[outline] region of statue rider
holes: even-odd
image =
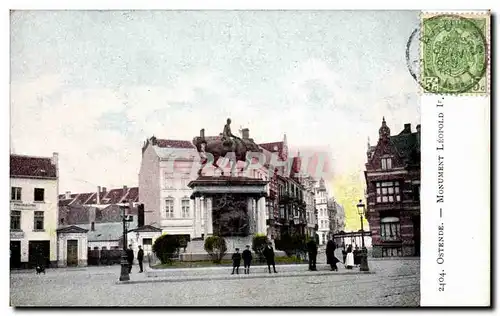
[[[232,134],[230,126],[231,122],[231,120],[232,119],[228,118],[222,134],[222,142],[223,146],[228,147],[232,147],[233,143],[232,137],[233,138],[240,140],[242,140],[240,138]]]

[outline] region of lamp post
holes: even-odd
[[[366,211],[365,206],[366,205],[362,203],[362,200],[359,200],[359,202],[357,205],[358,210],[358,214],[360,215],[361,228],[362,234],[362,245],[361,254],[360,271],[369,271],[369,269],[367,259],[367,250],[365,246],[364,238],[363,217],[364,216]]]
[[[129,273],[129,266],[127,258],[127,222],[131,222],[132,221],[126,214],[126,210],[130,207],[126,205],[120,206],[122,210],[123,235],[123,251],[121,259],[121,271],[119,280],[122,281],[128,281],[130,280]],[[126,201],[122,202],[126,204]]]

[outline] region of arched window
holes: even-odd
[[[380,235],[382,240],[399,240],[400,238],[400,219],[397,217],[382,217],[381,220],[380,231]]]

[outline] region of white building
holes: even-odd
[[[54,153],[52,157],[39,157],[16,155],[10,155],[10,190],[11,194],[10,207],[11,212],[10,229],[10,258],[11,268],[16,268],[34,266],[39,254],[43,256],[48,265],[57,266],[57,235],[58,213],[58,154]]]
[[[328,195],[325,185],[324,181],[325,180],[321,179],[318,186],[316,187],[315,198],[317,213],[318,230],[319,240],[319,245],[324,245],[328,240],[330,229],[330,225],[328,209],[327,205]]]
[[[156,139],[154,136],[147,140],[142,150],[142,160],[139,175],[139,201],[144,204],[145,214],[145,224],[160,228],[165,233],[179,235],[187,235],[194,236],[194,201],[190,198],[191,190],[187,185],[195,178],[191,173],[193,161],[198,154],[194,146],[188,141],[166,140]]]

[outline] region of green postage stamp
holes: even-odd
[[[425,93],[446,94],[460,94],[479,95],[489,93],[489,34],[490,14],[457,14],[422,14],[421,25],[421,83]]]

